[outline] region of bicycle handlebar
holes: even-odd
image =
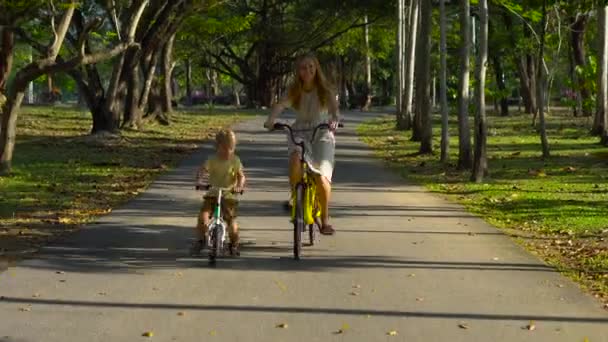
[[[295,141],[293,128],[290,125],[282,123],[275,123],[272,128],[272,130],[279,130],[286,129],[289,131],[292,141],[298,145],[302,146],[304,144],[301,142],[299,143]],[[327,123],[321,123],[314,128],[312,137],[313,141],[316,135],[316,134],[319,129],[329,129],[332,127]],[[343,128],[345,126],[341,123],[337,123],[339,128]]]
[[[242,195],[244,191],[245,190],[242,190],[238,192],[231,188],[214,187],[209,184],[205,185],[196,185],[195,188],[197,190],[205,190],[216,189],[221,190],[226,192],[230,192],[234,194],[238,194]]]

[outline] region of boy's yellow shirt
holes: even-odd
[[[212,156],[206,161],[205,166],[208,172],[210,185],[214,187],[231,188],[235,186],[238,178],[238,174],[241,172],[243,167],[239,157],[233,154],[232,158],[226,160],[220,159],[216,156]],[[209,196],[217,197],[218,193],[217,190],[212,189],[206,194]],[[231,193],[223,193],[224,198],[233,199],[236,197]]]

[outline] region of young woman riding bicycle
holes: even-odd
[[[317,173],[315,179],[321,212],[321,223],[320,232],[325,235],[333,235],[335,231],[329,221],[329,202],[331,194],[331,182],[334,166],[334,157],[335,141],[334,132],[338,125],[338,104],[335,96],[324,75],[317,58],[313,55],[308,54],[298,59],[296,64],[295,79],[288,92],[288,96],[274,106],[264,126],[269,129],[273,127],[276,119],[286,108],[291,107],[296,113],[296,119],[293,128],[297,130],[296,137],[310,143],[311,148],[305,158]],[[292,190],[297,182],[302,178],[302,169],[300,159],[301,148],[288,139],[289,167],[289,176]],[[312,141],[313,129],[319,124],[326,121],[323,116],[329,115],[328,120],[331,130],[320,130]]]

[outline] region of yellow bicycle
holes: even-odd
[[[294,225],[294,259],[300,260],[302,245],[302,234],[308,229],[310,245],[314,245],[315,241],[315,226],[319,227],[319,220],[322,214],[317,195],[313,172],[310,168],[304,157],[306,152],[306,144],[302,141],[296,141],[294,134],[295,130],[289,125],[280,123],[275,123],[273,129],[280,130],[285,129],[289,131],[289,136],[294,143],[302,148],[302,152],[300,156],[302,168],[302,179],[296,184],[292,195],[293,203],[291,213],[292,221]],[[312,137],[313,141],[318,129],[330,129],[329,124],[323,123],[314,128]]]

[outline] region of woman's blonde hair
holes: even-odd
[[[236,148],[236,136],[234,132],[230,129],[222,129],[217,133],[215,138],[216,142],[216,146],[228,146],[232,148]]]
[[[328,100],[331,95],[331,86],[324,74],[321,68],[318,58],[313,53],[309,53],[299,57],[295,65],[295,78],[288,91],[288,96],[293,108],[299,109],[304,85],[299,74],[299,69],[302,63],[307,60],[312,60],[316,68],[315,76],[313,81],[315,85],[317,93],[321,106],[325,108],[327,107]]]

